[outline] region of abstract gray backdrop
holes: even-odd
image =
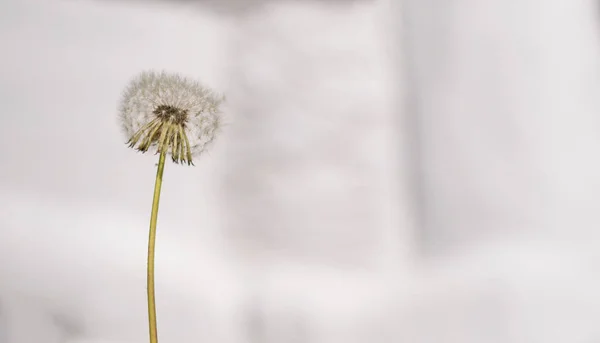
[[[122,88],[133,74],[148,68],[177,71],[199,79],[227,95],[227,126],[213,149],[192,168],[167,165],[160,216],[157,259],[159,326],[161,341],[262,342],[592,342],[600,336],[596,323],[600,310],[597,243],[599,167],[598,109],[598,33],[595,2],[586,0],[452,1],[209,1],[153,2],[8,0],[0,4],[1,70],[0,184],[0,342],[146,342],[145,253],[155,158],[126,149],[115,112]]]

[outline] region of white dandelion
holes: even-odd
[[[222,117],[218,107],[224,99],[199,83],[176,74],[160,73],[150,71],[142,73],[132,80],[124,92],[120,108],[120,119],[130,147],[137,149],[143,153],[151,149],[160,154],[156,177],[150,222],[147,264],[147,290],[149,331],[150,343],[158,343],[154,277],[154,270],[156,231],[159,202],[166,156],[170,154],[175,163],[186,163],[193,166],[192,157],[203,152],[214,139],[221,125]]]
[[[215,138],[222,123],[222,115],[219,108],[224,99],[213,91],[197,82],[176,74],[161,72],[148,71],[142,73],[132,80],[123,95],[120,108],[120,115],[123,129],[127,137],[129,146],[143,152],[154,149],[157,154],[163,151],[171,155],[173,162],[193,164],[192,160],[193,156],[198,155],[204,151]]]

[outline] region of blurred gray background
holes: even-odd
[[[157,247],[157,291],[159,335],[162,342],[267,343],[471,343],[598,342],[600,310],[600,135],[598,7],[592,0],[372,0],[220,1],[6,0],[0,3],[0,105],[0,319],[0,343],[141,343],[147,341],[145,277],[147,230],[157,157],[128,150],[116,116],[122,90],[134,74],[147,69],[166,70],[196,78],[227,96],[225,129],[211,150],[192,168],[168,164],[163,185]]]

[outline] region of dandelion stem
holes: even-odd
[[[147,286],[148,308],[149,331],[150,337],[150,343],[158,343],[155,296],[154,276],[156,229],[160,195],[164,168],[167,149],[163,148],[160,152],[153,199],[151,216],[149,233],[147,267]]]

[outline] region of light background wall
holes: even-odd
[[[160,215],[157,260],[160,335],[163,341],[260,342],[592,342],[600,335],[596,323],[600,310],[597,243],[598,137],[597,71],[598,57],[596,3],[588,0],[467,1],[251,1],[218,1],[147,2],[10,0],[0,4],[0,99],[3,110],[0,120],[0,276],[0,342],[146,342],[145,259],[148,214],[156,159],[127,149],[115,117],[121,89],[136,72],[150,68],[176,71],[199,79],[227,95],[227,127],[211,151],[193,168],[167,165]]]

